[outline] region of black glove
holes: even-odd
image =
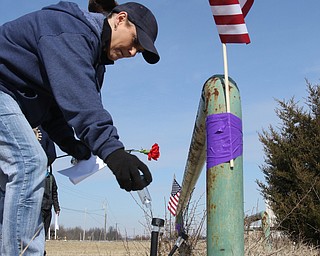
[[[79,140],[78,140],[73,137],[68,137],[64,139],[63,139],[60,145],[61,150],[62,150],[75,158],[75,159],[80,160],[85,160],[89,159],[91,155],[91,151],[90,150],[84,143]]]
[[[134,191],[143,189],[145,186],[149,185],[152,181],[152,176],[147,166],[141,161],[136,156],[126,152],[123,148],[122,148],[115,151],[109,155],[105,161],[115,176],[121,188],[127,191]],[[141,175],[144,175],[144,179],[141,179]]]

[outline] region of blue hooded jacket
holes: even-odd
[[[0,26],[0,90],[9,94],[17,101],[26,117],[32,127],[41,125],[48,133],[51,139],[59,145],[66,137],[73,136],[73,129],[79,139],[83,141],[91,150],[95,154],[104,159],[115,150],[123,147],[113,123],[111,116],[103,107],[100,96],[100,90],[105,69],[104,65],[112,62],[100,61],[106,57],[102,55],[102,49],[106,41],[100,38],[110,39],[111,31],[107,21],[104,22],[102,33],[86,19],[85,15],[76,4],[68,2],[61,2],[24,16]]]

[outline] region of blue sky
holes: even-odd
[[[153,174],[153,181],[149,187],[153,203],[154,216],[164,218],[165,214],[165,203],[169,197],[173,174],[181,184],[202,88],[206,80],[213,75],[223,73],[222,48],[207,0],[170,1],[166,0],[160,1],[141,0],[139,2],[149,7],[157,18],[159,26],[157,45],[161,58],[159,64],[151,65],[144,62],[142,56],[126,60],[120,60],[113,66],[108,67],[102,94],[105,108],[111,113],[121,138],[127,148],[149,148],[155,142],[160,145],[161,156],[158,161],[148,162],[145,155],[137,155],[147,163]],[[259,193],[255,180],[263,180],[263,176],[259,168],[264,158],[261,144],[258,139],[258,133],[271,124],[277,126],[279,122],[274,111],[277,105],[275,99],[288,99],[293,96],[302,103],[306,94],[305,77],[313,84],[319,83],[320,71],[319,26],[320,4],[318,0],[309,0],[307,4],[301,1],[279,1],[274,0],[264,1],[256,1],[245,19],[252,43],[248,45],[231,44],[227,46],[228,52],[229,75],[236,81],[241,94],[244,150],[244,212],[248,214],[265,209],[263,200]],[[69,166],[70,159],[64,158],[56,161],[54,171],[59,187],[59,196],[62,209],[59,223],[67,227],[79,226],[86,227],[104,227],[104,205],[107,210],[107,226],[117,226],[121,232],[129,235],[143,233],[144,213],[131,197],[137,198],[136,193],[131,194],[119,189],[118,185],[112,173],[107,168],[75,186],[66,178],[55,171]],[[56,1],[24,1],[0,0],[0,24],[47,5]],[[194,198],[198,198],[205,193],[205,175],[203,171],[197,183]],[[88,1],[74,1],[85,9]]]

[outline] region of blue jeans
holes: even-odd
[[[28,122],[22,112],[16,101],[10,96],[0,91],[0,247],[0,256],[16,256],[22,253],[23,256],[36,255],[38,256],[43,255],[45,243],[43,227],[41,216],[41,206],[44,189],[44,181],[46,173],[47,163],[47,157]]]

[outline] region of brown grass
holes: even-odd
[[[146,256],[150,255],[150,241],[105,241],[101,242],[91,241],[62,241],[51,240],[46,242],[47,256],[126,256]],[[259,231],[245,236],[245,251],[244,255],[249,256],[320,256],[319,248],[312,247],[302,243],[293,243],[289,240],[285,238],[272,238],[272,245],[268,245]],[[204,239],[197,242],[197,247],[193,249],[192,255],[195,256],[206,255],[206,243]],[[170,251],[171,247],[172,246],[164,242],[159,244],[158,256],[167,255]],[[174,255],[180,255],[177,251]]]
[[[320,254],[319,248],[310,245],[310,246],[303,242],[295,243],[290,240],[286,237],[276,236],[276,233],[271,233],[270,243],[264,237],[262,232],[257,231],[255,232],[250,232],[251,235],[245,234],[245,255],[248,256],[319,256]]]
[[[65,241],[61,240],[59,241],[55,240],[51,240],[46,242],[46,250],[48,256],[111,256],[124,256],[128,255],[132,256],[145,255],[149,255],[149,247],[150,241],[131,241],[127,242],[117,241],[105,241],[101,242],[91,241]]]

